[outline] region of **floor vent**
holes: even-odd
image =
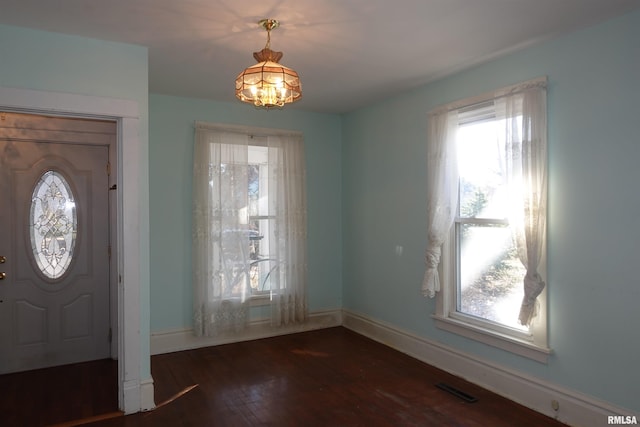
[[[478,399],[475,397],[468,394],[449,385],[445,383],[439,383],[435,386],[452,394],[457,397],[467,402],[472,403],[476,402]]]

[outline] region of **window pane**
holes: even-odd
[[[252,291],[254,293],[258,293],[271,290],[272,288],[271,283],[277,279],[276,274],[278,274],[278,264],[275,259],[267,258],[259,258],[251,262],[250,271],[250,279]]]
[[[248,187],[249,209],[249,216],[257,216],[259,213],[260,187],[260,166],[256,164],[248,164]]]
[[[66,272],[72,260],[78,227],[76,213],[75,198],[67,181],[62,175],[54,171],[46,171],[35,186],[32,195],[30,214],[30,237],[32,249],[38,267],[45,276],[52,279],[58,279]]]
[[[460,250],[460,255],[458,287],[458,311],[470,315],[493,321],[522,330],[527,330],[517,322],[519,310],[523,295],[523,279],[526,272],[524,267],[517,257],[515,248],[509,226],[494,225],[458,224],[458,238]]]
[[[458,158],[460,178],[460,216],[467,218],[507,218],[506,190],[504,168],[504,150],[497,133],[499,121],[490,121],[470,124],[460,127],[457,135],[458,147]]]
[[[249,186],[248,190],[250,207],[249,211],[249,215],[254,216],[268,216],[268,178],[269,174],[268,159],[269,148],[265,146],[258,146],[250,145],[248,148],[248,180]]]

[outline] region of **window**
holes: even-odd
[[[546,80],[541,79],[515,86],[481,98],[465,101],[436,110],[430,116],[429,162],[431,183],[429,187],[429,242],[424,288],[426,294],[432,296],[439,290],[435,317],[438,327],[544,362],[550,352],[547,348],[544,256],[546,249]]]
[[[264,129],[258,129],[197,123],[194,152],[193,237],[194,322],[196,334],[209,336],[238,332],[244,328],[250,319],[250,307],[257,305],[271,305],[271,323],[276,326],[304,321],[306,317],[306,218],[305,173],[303,142],[301,134]]]

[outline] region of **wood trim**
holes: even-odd
[[[5,87],[0,87],[1,108],[11,111],[34,113],[56,114],[61,116],[111,118],[139,118],[138,102],[132,100],[109,98],[98,96],[76,94]]]
[[[530,342],[489,329],[458,320],[452,316],[448,317],[437,315],[432,315],[436,325],[440,329],[460,335],[510,352],[536,361],[547,365],[549,357],[552,353],[551,349],[536,346],[532,341]]]

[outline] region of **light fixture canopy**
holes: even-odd
[[[267,42],[264,49],[258,52],[254,52],[253,56],[258,63],[248,67],[237,76],[235,90],[236,97],[240,100],[262,108],[282,107],[287,103],[293,103],[302,97],[301,83],[297,72],[279,63],[284,53],[270,50],[270,31],[280,26],[279,21],[272,19],[264,19],[257,23],[267,31]]]

